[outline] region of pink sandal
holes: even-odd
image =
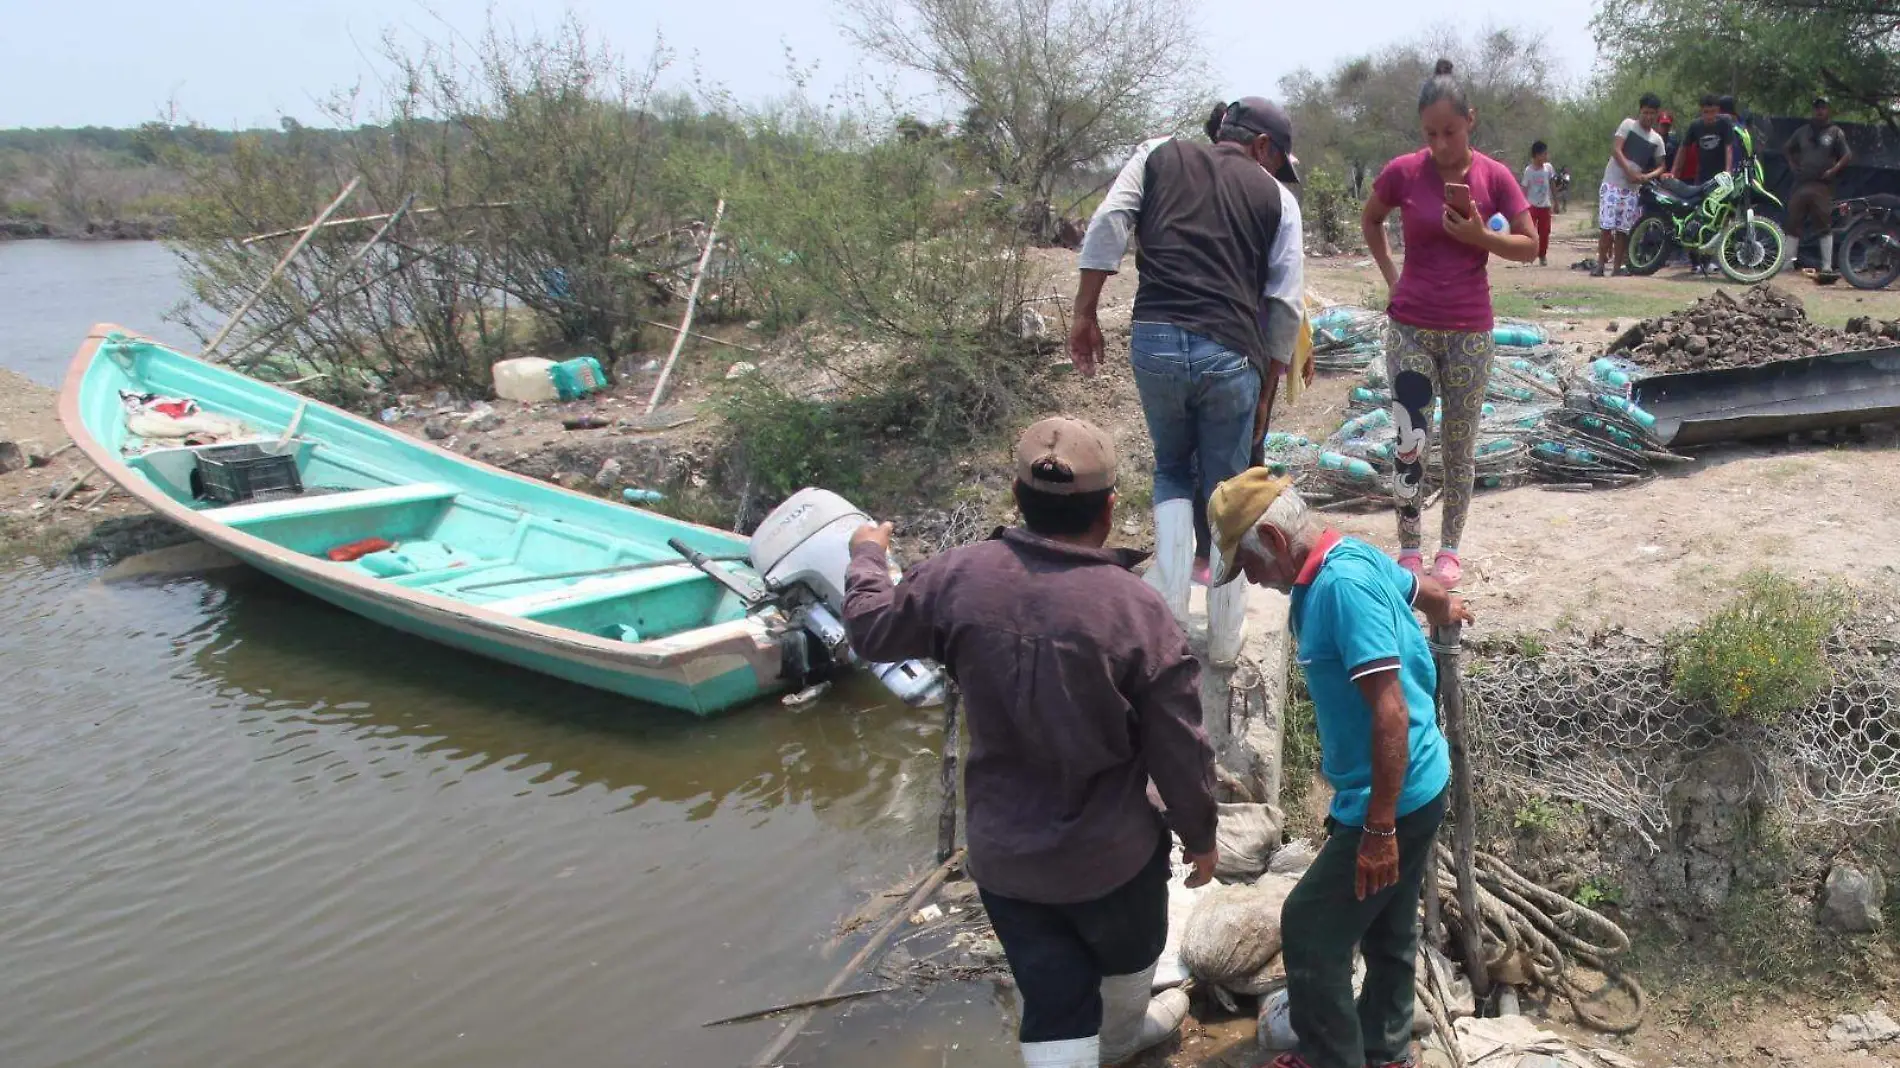
[[[1421,552],[1415,549],[1401,550],[1397,557],[1397,562],[1400,567],[1418,576],[1423,576],[1425,572]]]
[[[1455,589],[1462,577],[1462,565],[1456,550],[1442,549],[1435,556],[1433,566],[1433,574],[1446,589]]]

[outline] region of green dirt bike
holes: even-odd
[[[1726,276],[1746,285],[1771,279],[1782,267],[1790,243],[1775,221],[1757,212],[1756,205],[1765,202],[1779,208],[1782,203],[1763,186],[1758,164],[1726,172],[1697,187],[1666,176],[1645,184],[1640,195],[1642,214],[1629,236],[1627,265],[1636,275],[1652,275],[1664,265],[1678,248],[1712,257]]]

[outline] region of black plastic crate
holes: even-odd
[[[292,496],[302,494],[303,488],[294,453],[274,454],[255,444],[234,445],[202,448],[195,452],[196,468],[201,484],[200,496],[226,504],[240,503],[262,496]]]

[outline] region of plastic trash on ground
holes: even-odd
[[[535,357],[519,357],[494,363],[492,370],[496,393],[501,399],[527,403],[542,403],[556,400],[559,394],[550,372],[554,365],[553,361]]]

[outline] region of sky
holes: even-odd
[[[631,0],[305,0],[292,4],[247,0],[195,0],[188,4],[155,4],[147,0],[0,0],[9,33],[0,67],[0,126],[132,126],[167,114],[219,128],[274,126],[283,115],[308,123],[321,121],[319,103],[336,91],[375,77],[380,40],[389,30],[411,41],[478,38],[490,14],[520,30],[555,29],[569,12],[630,59],[644,59],[662,36],[675,60],[664,76],[673,88],[717,85],[747,104],[785,95],[793,88],[786,52],[810,75],[807,92],[822,99],[855,85],[888,78],[865,64],[841,34],[834,0]],[[1447,22],[1469,31],[1487,23],[1544,32],[1568,82],[1587,77],[1595,52],[1588,28],[1593,0],[1546,0],[1538,5],[1487,0],[1460,5],[1420,4],[1410,0],[1349,0],[1345,2],[1201,0],[1199,15],[1221,95],[1275,94],[1280,77],[1303,66],[1322,71],[1337,60],[1418,36]],[[927,98],[917,98],[918,114],[942,114]],[[913,82],[899,84],[900,93],[922,94],[925,87]]]

